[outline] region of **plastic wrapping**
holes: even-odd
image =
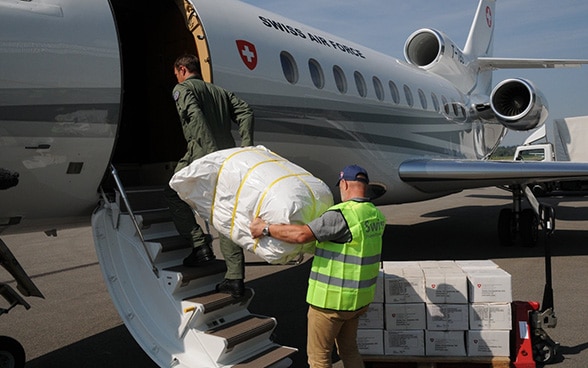
[[[221,150],[210,154],[195,161],[175,174],[170,181],[170,185],[202,218],[206,220],[220,233],[226,236],[243,248],[257,255],[272,264],[284,264],[304,253],[314,254],[314,242],[303,244],[290,244],[270,237],[252,238],[249,229],[250,222],[257,216],[270,223],[291,224],[302,224],[307,223],[319,216],[333,204],[333,197],[328,185],[305,170],[262,146]]]

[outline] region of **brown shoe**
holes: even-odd
[[[242,279],[224,279],[222,282],[216,285],[216,291],[222,293],[226,293],[230,294],[234,298],[241,298],[244,294],[244,283]]]

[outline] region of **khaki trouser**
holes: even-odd
[[[244,274],[245,272],[244,267],[245,265],[243,248],[236,244],[228,238],[221,234],[219,234],[220,248],[226,263],[227,270],[225,274],[225,279],[244,279]]]
[[[194,248],[196,248],[206,244],[205,234],[200,226],[196,221],[194,212],[190,206],[179,197],[177,193],[171,187],[167,186],[164,189],[164,195],[166,200],[173,220],[178,233],[187,240],[191,242]]]
[[[168,204],[174,223],[179,234],[192,243],[193,247],[196,248],[206,244],[205,235],[201,227],[196,221],[194,212],[190,206],[180,198],[173,189],[168,186],[164,189],[164,194]],[[227,269],[225,276],[228,279],[244,279],[244,253],[242,248],[220,233],[219,235],[220,248],[226,263]]]
[[[364,368],[363,360],[359,352],[357,345],[357,333],[359,317],[367,311],[368,305],[356,311],[338,311],[309,306],[308,313],[308,335],[307,346],[308,362],[311,368],[331,368],[332,364],[331,357],[334,344],[336,346],[337,352],[342,361],[345,368]]]

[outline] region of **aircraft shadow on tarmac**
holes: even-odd
[[[570,199],[566,197],[547,197],[539,199],[541,202],[555,207],[555,232],[547,238],[541,229],[537,246],[529,248],[520,246],[504,247],[499,244],[497,228],[498,214],[502,208],[509,208],[510,205],[461,206],[425,213],[421,217],[430,220],[410,225],[395,225],[393,213],[384,234],[382,260],[387,261],[426,260],[453,260],[540,257],[544,256],[545,240],[549,241],[552,256],[588,255],[588,249],[585,245],[586,239],[586,229],[558,229],[558,221],[588,221],[588,197],[574,197],[572,206],[565,205]],[[506,198],[503,196],[476,196],[474,197],[495,198]]]
[[[538,247],[529,248],[517,246],[503,248],[499,245],[496,227],[498,213],[505,205],[493,206],[464,206],[426,213],[420,216],[430,220],[412,225],[394,225],[394,214],[390,219],[384,235],[382,261],[484,259],[527,257],[543,257],[545,237],[541,235]],[[308,258],[304,263],[247,282],[247,286],[253,288],[256,294],[249,308],[252,313],[275,317],[279,320],[274,339],[280,344],[297,348],[299,352],[292,357],[294,368],[306,367],[306,320],[307,304],[305,303],[307,280],[311,263]],[[79,367],[87,368],[120,367],[134,367],[149,368],[157,366],[137,344],[125,327],[121,325],[27,362],[26,368]],[[549,239],[553,256],[588,255],[588,247],[584,247],[587,231],[577,230],[557,230],[557,219],[569,221],[577,220],[588,220],[588,206],[565,206],[566,198],[550,197],[540,201],[556,206],[556,231]],[[588,348],[588,342],[575,346],[561,346],[556,362],[563,360],[566,355],[575,355]],[[573,201],[588,202],[588,197],[577,198]],[[258,266],[261,262],[254,262],[247,266]]]

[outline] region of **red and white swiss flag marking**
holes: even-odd
[[[243,40],[236,40],[236,44],[241,58],[246,67],[251,70],[255,69],[258,60],[255,45],[247,41]]]

